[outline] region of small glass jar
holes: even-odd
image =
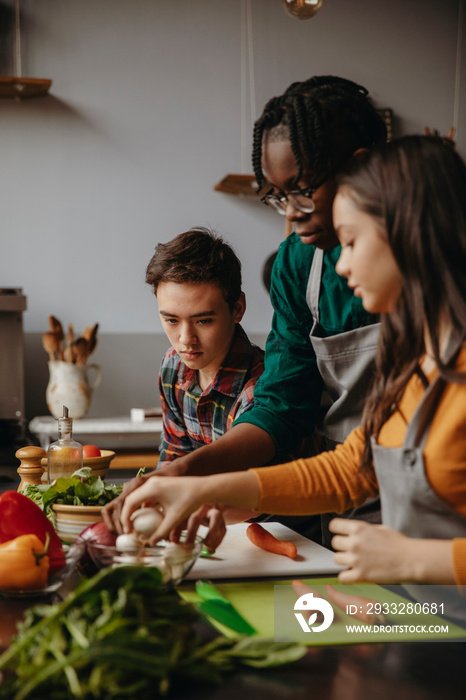
[[[74,472],[83,466],[83,452],[82,445],[74,440],[72,434],[73,418],[68,416],[68,408],[63,405],[63,416],[58,419],[58,440],[49,445],[47,458],[47,482],[51,483],[55,480],[62,477],[66,478],[71,476]]]

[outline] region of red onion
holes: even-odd
[[[102,520],[89,526],[80,533],[79,537],[84,540],[94,542],[98,544],[113,546],[116,540],[116,535],[110,532],[106,524]]]
[[[78,539],[82,540],[85,544],[88,542],[109,546],[114,546],[117,536],[111,533],[106,524],[102,521],[89,526],[81,532]],[[80,560],[79,567],[80,572],[86,576],[91,576],[96,573],[97,569],[86,547]]]

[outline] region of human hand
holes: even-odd
[[[187,474],[188,468],[188,462],[184,457],[180,457],[172,461],[162,463],[158,465],[157,470],[157,475],[170,476],[183,476]]]
[[[194,542],[200,525],[208,526],[208,532],[203,541],[203,544],[210,553],[214,553],[226,534],[226,526],[223,514],[224,507],[214,504],[204,504],[197,510],[186,520],[181,523],[171,532],[169,537],[170,541],[178,542],[182,531],[186,529],[186,533],[184,541],[190,543]]]
[[[356,520],[336,518],[330,522],[329,528],[335,535],[332,539],[332,545],[336,551],[334,558],[335,563],[349,568],[341,572],[338,577],[341,582],[350,583],[361,581],[385,584],[394,584],[409,581],[414,577],[410,567],[413,560],[413,547],[417,541],[402,534],[384,525],[378,525]]]
[[[163,512],[163,519],[160,525],[150,537],[149,544],[154,545],[158,540],[169,537],[170,532],[185,522],[208,498],[203,498],[201,485],[206,479],[202,477],[183,477],[183,479],[155,474],[126,495],[120,512],[120,525],[125,533],[132,531],[131,514],[142,505],[157,506],[162,506]]]
[[[112,533],[122,534],[123,530],[120,518],[124,502],[128,494],[129,494],[146,482],[148,478],[151,478],[155,472],[150,472],[150,473],[135,477],[123,485],[122,493],[102,508],[102,516],[105,523]]]
[[[258,515],[257,511],[231,507],[219,504],[204,504],[185,521],[176,527],[170,534],[170,541],[178,542],[182,531],[186,531],[185,542],[194,542],[199,526],[202,525],[208,527],[208,532],[203,541],[204,545],[210,553],[214,553],[226,534],[226,526],[232,524],[243,522]]]

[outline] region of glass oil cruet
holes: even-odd
[[[56,479],[62,477],[66,478],[71,476],[73,472],[81,468],[83,464],[83,452],[82,445],[74,440],[72,433],[73,418],[69,417],[67,407],[63,405],[63,416],[58,419],[58,440],[49,445],[47,457],[47,483],[51,483]]]

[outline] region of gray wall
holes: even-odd
[[[72,320],[77,330],[99,321],[101,339],[94,359],[103,366],[104,381],[95,394],[91,415],[126,413],[134,405],[156,405],[156,371],[165,346],[153,296],[144,282],[144,271],[155,245],[194,225],[212,225],[230,241],[243,261],[248,308],[243,326],[261,340],[270,326],[271,308],[261,280],[262,264],[283,238],[283,221],[258,203],[215,192],[212,186],[226,174],[240,172],[249,155],[253,111],[257,116],[268,98],[283,91],[289,83],[317,74],[340,74],[368,87],[377,105],[394,109],[397,134],[421,132],[427,124],[445,133],[454,122],[458,21],[461,0],[328,0],[313,20],[300,21],[286,15],[279,0],[252,0],[255,96],[252,110],[241,109],[241,0],[22,0],[23,75],[53,79],[49,97],[21,102],[0,99],[2,251],[0,258],[0,286],[22,287],[29,304],[25,313],[27,416],[46,412],[43,393],[48,359],[40,344],[40,333],[46,330],[48,314],[55,314],[65,325]],[[11,37],[5,20],[14,0],[0,2],[0,73],[13,72]],[[463,31],[457,148],[465,158],[466,50]],[[240,126],[246,116],[246,133]]]
[[[131,333],[125,334],[107,333],[102,335],[96,353],[89,358],[88,364],[95,363],[102,367],[102,382],[93,394],[92,403],[87,417],[128,415],[132,407],[151,407],[160,405],[158,394],[158,370],[161,359],[168,346],[165,334],[149,333]],[[26,415],[29,419],[38,415],[48,415],[48,410],[45,400],[45,393],[48,381],[47,355],[44,361],[40,333],[27,333],[25,337],[25,351]],[[261,347],[265,346],[266,334],[257,334],[252,332],[248,334],[252,341]],[[91,369],[89,373],[91,383],[94,376]]]

